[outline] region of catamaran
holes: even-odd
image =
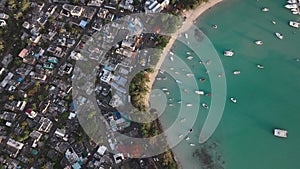
[[[234,54],[234,52],[230,50],[228,51],[224,51],[223,55],[224,53],[224,56],[233,56]]]
[[[287,136],[288,131],[286,130],[278,129],[274,129],[274,135],[278,137],[281,137],[286,138]]]

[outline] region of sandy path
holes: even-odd
[[[177,32],[172,35],[170,40],[166,47],[164,49],[159,60],[154,69],[154,73],[151,73],[150,76],[150,82],[147,83],[148,86],[150,90],[148,91],[151,91],[152,87],[153,84],[161,66],[166,57],[168,53],[172,47],[175,41],[180,34],[186,31],[193,25],[195,20],[204,12],[212,7],[218,3],[222,1],[223,0],[210,0],[209,2],[201,4],[201,5],[196,8],[196,9],[183,12],[183,16],[187,17],[186,18],[186,19],[183,24],[183,25]],[[149,102],[150,92],[145,96],[145,103],[148,107]]]

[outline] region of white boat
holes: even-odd
[[[186,52],[187,55],[191,55],[191,52]]]
[[[192,107],[192,104],[188,104],[185,106],[189,107]]]
[[[174,53],[170,51],[169,53],[172,55],[174,55]]]
[[[238,71],[234,71],[233,74],[236,75],[240,74],[242,72]]]
[[[157,77],[156,80],[161,80],[161,78]]]
[[[283,35],[280,33],[276,32],[275,34],[279,39],[283,39]]]
[[[204,95],[204,91],[196,90],[195,93],[199,95]]]
[[[276,24],[276,22],[274,21],[271,22],[274,24]]]
[[[298,11],[294,11],[291,13],[295,15],[300,14],[300,12]]]
[[[163,91],[168,91],[168,89],[166,88],[162,88]]]
[[[291,11],[293,12],[298,11],[298,8],[292,8]]]
[[[171,93],[167,91],[167,92],[164,93],[167,95],[169,95]]]
[[[185,33],[185,38],[188,39],[188,35],[189,34]]]
[[[190,137],[187,136],[185,139],[186,141],[190,140]]]
[[[170,107],[173,107],[175,105],[173,104],[169,104]]]
[[[182,81],[178,80],[174,80],[177,82],[175,83],[182,84]]]
[[[182,102],[180,99],[177,103],[181,104]]]
[[[187,58],[188,60],[192,60],[194,58],[192,56],[188,56]]]
[[[290,21],[289,24],[291,27],[299,28],[300,24],[299,22],[294,21]]]
[[[269,10],[269,9],[265,7],[263,8],[262,9],[263,12],[268,12]]]
[[[264,68],[264,66],[259,64],[258,63],[257,68],[262,69]]]
[[[207,110],[209,108],[207,104],[203,103],[202,102],[202,107],[206,108]]]
[[[287,3],[292,4],[297,3],[297,0],[288,0]]]
[[[224,53],[224,56],[233,56],[234,54],[234,52],[230,50],[228,51],[224,51],[223,55]]]
[[[195,146],[195,144],[191,143],[190,142],[190,146]]]
[[[177,137],[182,138],[183,136],[183,134],[181,134]]]
[[[170,57],[170,60],[173,61],[174,61],[174,59],[171,55]]]
[[[193,75],[195,74],[189,73],[187,74],[186,75],[186,76],[191,77],[195,76]]]
[[[274,136],[286,138],[287,136],[288,131],[286,130],[278,129],[274,129]]]
[[[255,45],[263,45],[263,41],[259,40],[254,42],[257,44]]]
[[[289,4],[285,5],[285,8],[290,9],[294,8],[298,8],[298,5],[296,4]]]
[[[233,103],[237,103],[237,100],[235,98],[231,97],[230,99]]]

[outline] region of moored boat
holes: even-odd
[[[186,52],[187,55],[191,55],[191,52],[187,51],[189,52]]]
[[[228,51],[224,51],[223,55],[224,53],[224,56],[233,56],[234,54],[234,52],[230,50]]]
[[[194,58],[192,56],[188,56],[187,58],[188,60],[192,60]]]
[[[196,90],[195,93],[199,95],[204,95],[204,91]]]
[[[237,103],[237,100],[235,98],[231,97],[230,99],[233,103]]]
[[[202,102],[202,107],[206,108],[207,110],[209,108],[207,104],[203,103]]]
[[[186,76],[191,77],[195,76],[193,75],[195,74],[189,73],[187,74],[186,75]]]
[[[259,40],[254,42],[257,44],[255,45],[263,45],[263,41]]]
[[[195,144],[191,143],[190,142],[190,146],[195,146]]]
[[[192,107],[192,104],[188,104],[185,106],[189,107]]]
[[[203,82],[207,79],[203,78],[198,79],[201,81],[199,82]]]
[[[257,68],[262,69],[264,68],[264,66],[259,64],[258,63]]]
[[[168,91],[168,89],[166,88],[162,88],[163,91]]]
[[[186,141],[190,140],[190,137],[187,136],[185,139]]]
[[[283,39],[283,35],[281,33],[277,32],[275,34],[279,39]]]
[[[300,24],[299,22],[294,21],[290,21],[289,24],[290,26],[295,28],[299,28]]]
[[[236,75],[240,74],[242,72],[238,71],[234,71],[233,74]]]
[[[274,136],[285,138],[287,137],[287,135],[288,131],[286,130],[278,129],[274,129]]]
[[[268,12],[269,10],[270,9],[265,7],[263,8],[262,9],[263,12]]]
[[[294,8],[298,8],[298,5],[296,4],[289,4],[285,5],[285,8],[290,9]]]
[[[177,82],[175,83],[182,84],[182,81],[178,80],[174,80]]]
[[[170,57],[170,60],[173,61],[174,61],[174,59],[171,55]]]

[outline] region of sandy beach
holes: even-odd
[[[193,25],[195,20],[204,12],[212,7],[222,1],[223,0],[210,0],[209,2],[205,3],[202,4],[195,9],[194,10],[184,11],[182,15],[186,17],[186,19],[179,30],[172,35],[170,40],[166,47],[165,47],[157,64],[155,68],[154,69],[154,73],[151,73],[150,76],[150,80],[147,84],[150,90],[148,91],[151,91],[153,84],[161,66],[166,57],[168,53],[172,47],[178,36],[186,31]],[[145,103],[148,107],[149,106],[149,102],[150,92],[145,96]]]

